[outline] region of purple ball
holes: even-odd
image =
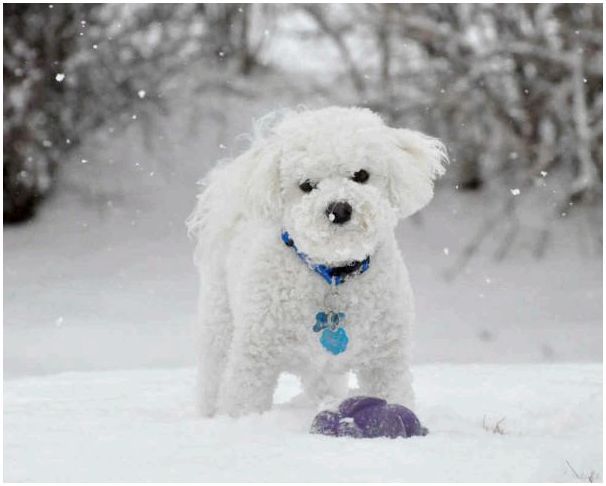
[[[328,411],[323,411],[317,414],[312,423],[311,429],[311,433],[315,433],[325,435],[334,436],[338,436],[338,430],[339,426],[340,418],[339,414],[334,412]]]
[[[360,396],[355,396],[357,397],[352,397],[345,400],[338,406],[338,411],[342,416],[347,417],[353,417],[355,413],[361,410],[370,406],[383,406],[387,404],[385,400],[378,398],[374,397]]]
[[[343,437],[364,438],[363,431],[357,427],[353,419],[348,417],[340,418],[337,435],[339,437]]]
[[[405,437],[418,436],[424,436],[428,434],[428,429],[422,426],[417,416],[409,409],[401,405],[395,404],[390,404],[386,407],[390,410],[390,413],[397,415],[403,423],[406,433]]]
[[[386,437],[395,438],[401,436],[406,438],[406,430],[404,425],[398,414],[393,413],[383,404],[378,406],[370,406],[356,412],[353,417],[355,424],[362,432],[364,437],[372,438],[379,437]]]
[[[404,406],[396,404],[389,404],[383,399],[373,397],[359,396],[344,400],[338,408],[338,413],[327,411],[320,412],[315,418],[312,424],[311,432],[330,436],[364,438],[388,437],[390,438],[420,436],[426,435],[428,432],[413,412]]]

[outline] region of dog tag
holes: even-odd
[[[329,328],[325,328],[322,333],[320,340],[320,342],[325,349],[333,355],[337,355],[345,351],[347,347],[349,339],[346,332],[344,328],[338,327],[334,331]]]
[[[337,313],[329,311],[328,313],[321,311],[316,314],[316,322],[312,329],[315,332],[319,332],[324,329],[328,328],[333,331],[337,329],[345,319],[345,313],[341,312],[337,312]]]
[[[316,314],[316,322],[311,330],[317,333],[322,331],[320,338],[321,345],[329,352],[334,355],[340,354],[346,350],[349,339],[344,328],[340,327],[345,318],[345,313],[341,312],[325,312],[321,311]]]

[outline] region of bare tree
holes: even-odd
[[[131,122],[134,115],[140,121],[151,120],[151,112],[165,108],[161,94],[166,82],[198,60],[212,63],[219,69],[228,69],[225,59],[235,59],[240,73],[249,74],[257,62],[257,53],[261,43],[253,38],[249,28],[251,6],[202,4],[173,6],[160,4],[137,5],[63,4],[4,4],[4,222],[12,223],[29,220],[40,203],[53,187],[60,161],[70,154],[86,136],[109,122],[115,130]]]

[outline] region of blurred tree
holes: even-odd
[[[342,58],[344,69],[360,102],[380,111],[393,123],[401,123],[428,131],[446,141],[457,169],[459,189],[480,189],[487,179],[493,181],[504,175],[509,183],[528,184],[545,172],[560,170],[570,179],[562,204],[593,199],[602,193],[602,10],[600,5],[538,4],[511,5],[397,4],[315,5],[300,6],[315,22],[319,32],[333,41]],[[374,44],[377,56],[365,56],[368,44]]]
[[[38,205],[52,188],[60,161],[69,155],[87,134],[108,123],[115,131],[135,118],[149,122],[152,109],[165,108],[162,102],[162,89],[171,78],[201,61],[220,72],[229,71],[249,76],[259,65],[258,55],[267,37],[253,28],[253,17],[269,20],[273,6],[244,4],[184,4],[180,5],[154,4],[127,5],[113,4],[4,4],[4,222],[9,223],[25,221],[32,217]],[[219,75],[215,81],[207,79],[199,89],[229,89],[227,77]]]
[[[277,15],[276,9],[272,5],[264,4],[197,4],[194,9],[204,20],[206,27],[206,34],[200,38],[202,51],[207,55],[212,55],[219,64],[235,64],[237,73],[247,76],[260,66],[259,54],[265,43],[267,36],[255,28]]]
[[[32,217],[38,205],[52,188],[59,163],[77,147],[85,136],[110,121],[114,131],[137,117],[144,122],[149,111],[161,107],[161,93],[163,84],[171,75],[181,71],[199,52],[192,6],[176,8],[166,5],[33,4],[4,4],[4,222],[11,223],[25,221]]]
[[[4,222],[18,222],[31,218],[41,198],[50,188],[61,152],[56,145],[64,141],[61,125],[61,112],[56,110],[58,101],[62,96],[65,63],[77,44],[79,19],[87,16],[95,7],[91,5],[59,5],[51,9],[48,5],[36,4],[4,4],[4,165],[3,169]]]
[[[565,181],[561,205],[597,199],[602,189],[602,9],[594,4],[473,4],[323,4],[283,6],[256,4],[140,4],[136,5],[56,4],[4,4],[4,209],[6,223],[27,220],[53,185],[58,165],[89,133],[108,123],[115,131],[137,116],[139,121],[151,120],[150,112],[162,107],[163,86],[174,76],[201,65],[206,73],[194,95],[207,91],[248,96],[250,84],[234,82],[257,75],[264,64],[262,52],[274,38],[269,34],[278,25],[283,32],[297,31],[292,13],[302,13],[315,27],[315,36],[332,43],[341,59],[344,82],[322,90],[332,102],[366,105],[382,113],[390,123],[409,126],[434,134],[448,144],[459,189],[476,190],[486,186],[533,187],[544,173],[560,173]],[[223,116],[220,96],[215,96],[217,116]],[[304,85],[306,81],[298,78],[293,84]]]

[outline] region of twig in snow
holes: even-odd
[[[483,419],[482,426],[485,430],[493,433],[494,434],[503,435],[505,434],[505,430],[501,427],[501,424],[505,421],[505,417],[504,417],[499,420],[493,425],[487,424],[486,420],[486,416],[484,416]]]
[[[565,462],[576,478],[580,480],[590,482],[588,483],[593,483],[600,480],[600,475],[596,472],[592,470],[590,473],[586,474],[579,474],[573,467],[567,459]]]

